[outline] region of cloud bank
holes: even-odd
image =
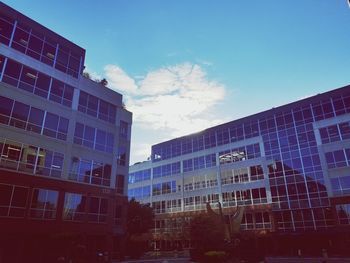
[[[141,79],[133,78],[117,65],[108,65],[104,67],[106,77],[109,83],[109,87],[124,94],[126,99],[125,102],[127,109],[133,112],[134,120],[134,124],[144,129],[152,130],[160,132],[167,132],[170,137],[179,136],[198,131],[204,129],[223,121],[213,117],[212,111],[214,106],[222,101],[225,96],[225,87],[221,84],[215,81],[208,79],[205,71],[198,64],[184,63],[179,65],[164,67],[151,71]]]

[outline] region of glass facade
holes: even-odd
[[[65,46],[39,32],[37,32],[32,28],[27,25],[23,24],[12,19],[3,14],[0,14],[0,26],[1,30],[0,39],[0,43],[10,47],[45,64],[53,67],[62,72],[77,78],[81,71],[81,60],[83,59],[84,53],[80,53]]]
[[[61,252],[66,251],[72,242],[77,242],[87,248],[91,256],[95,255],[96,249],[112,254],[112,249],[118,249],[119,245],[115,243],[125,234],[126,204],[126,182],[131,130],[132,114],[125,109],[122,103],[122,95],[89,78],[83,74],[85,54],[85,50],[77,45],[10,7],[0,1],[0,203],[0,257],[9,262],[54,262],[57,258],[57,234],[67,233]]]
[[[20,129],[40,134],[45,135],[52,138],[65,141],[67,137],[69,121],[68,119],[53,113],[33,107],[27,104],[4,97],[0,95],[0,124],[8,125]]]
[[[205,210],[207,202],[212,203],[212,207],[217,207],[216,202],[221,202],[225,216],[232,216],[232,210],[239,206],[244,206],[245,210],[241,226],[241,230],[252,230],[263,229],[280,232],[318,230],[329,230],[340,224],[345,225],[350,223],[347,217],[350,198],[350,85],[342,88],[312,97],[208,129],[202,132],[178,138],[152,146],[151,160],[148,165],[152,170],[150,177],[145,180],[140,179],[136,185],[134,177],[140,170],[137,164],[130,167],[129,193],[143,202],[149,202],[156,210],[156,214],[165,214],[169,212],[166,202],[174,200],[178,193],[182,193],[182,205],[177,212]],[[163,173],[176,181],[176,191],[163,195],[161,178]],[[137,187],[139,191],[152,183],[152,191],[148,197],[133,192]],[[169,172],[174,161],[181,164],[175,174]],[[162,195],[163,201],[158,201],[157,195]]]
[[[4,65],[2,69],[3,73],[1,76],[1,81],[10,85],[13,87],[21,89],[34,94],[41,97],[68,107],[71,108],[72,104],[73,95],[74,89],[73,87],[36,70],[33,69],[8,58],[2,57],[0,55],[0,60],[4,61],[0,64]]]

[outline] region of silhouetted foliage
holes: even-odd
[[[127,217],[127,231],[126,250],[127,254],[133,258],[138,258],[147,250],[148,246],[148,242],[151,238],[149,231],[153,226],[154,214],[152,208],[148,205],[141,204],[133,199],[128,202]]]
[[[148,205],[141,204],[134,199],[132,199],[128,202],[127,215],[127,233],[130,235],[140,234],[147,233],[153,226],[153,220],[154,218],[153,209]]]
[[[219,224],[217,220],[211,216],[206,213],[204,214],[200,214],[195,216],[191,219],[190,228],[190,237],[196,248],[202,251],[219,250],[223,248],[225,243],[225,229],[223,224]]]
[[[100,80],[99,83],[106,87],[108,85],[108,81],[104,78]]]

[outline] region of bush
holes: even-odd
[[[208,251],[203,254],[203,262],[206,263],[217,263],[224,262],[227,258],[227,254],[223,251]]]

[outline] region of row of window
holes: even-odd
[[[146,170],[136,171],[138,172],[129,173],[128,182],[130,184],[142,181],[149,180],[150,180],[151,176],[151,169],[144,169]]]
[[[73,140],[75,144],[86,146],[86,147],[105,152],[112,153],[113,151],[114,141],[114,137],[113,133],[106,132],[97,128],[96,128],[77,122],[75,127],[74,140]]]
[[[330,178],[330,181],[332,186],[333,194],[336,196],[350,195],[350,177],[348,176],[344,176],[346,177],[342,177]]]
[[[257,144],[253,144],[232,149],[220,152],[219,153],[219,158],[220,164],[230,163],[234,162],[243,161],[248,159],[252,159],[256,158],[261,157],[260,147],[258,143]]]
[[[343,204],[339,205],[336,205],[337,215],[339,224],[342,225],[349,225],[350,223],[350,204]]]
[[[82,54],[77,54],[68,48],[45,36],[43,36],[41,32],[36,32],[31,28],[19,22],[17,23],[1,14],[0,19],[0,42],[13,48],[31,57],[57,69],[74,77],[77,78],[80,72],[80,62]]]
[[[344,122],[338,124],[329,126],[322,128],[319,129],[322,143],[324,144],[327,143],[350,139],[350,122]]]
[[[350,166],[350,148],[345,148],[347,149],[341,149],[336,151],[330,152],[326,152],[325,155],[328,168],[329,169],[341,167]]]
[[[184,209],[185,211],[202,210],[206,209],[206,206],[208,202],[213,204],[211,205],[217,207],[217,203],[219,202],[219,194],[213,193],[214,194],[210,194],[199,196],[192,196],[184,198]]]
[[[3,64],[5,68],[1,79],[3,83],[4,82],[12,86],[29,92],[41,97],[68,107],[71,108],[72,104],[74,89],[73,87],[60,81],[31,68],[23,65],[10,59],[0,56],[0,61],[4,61],[0,63],[0,73],[1,71],[1,65]]]
[[[171,175],[180,174],[180,162],[174,162],[176,163],[167,164],[153,168],[153,178],[156,178],[163,177]]]
[[[69,180],[86,183],[98,185],[110,186],[111,174],[111,168],[112,168],[111,164],[107,164],[99,162],[92,160],[83,159],[76,157],[72,157],[70,168],[69,176]]]
[[[103,100],[98,98],[98,97],[91,95],[83,91],[80,91],[79,102],[78,107],[78,111],[85,113],[89,115],[114,124],[115,124],[117,111],[116,106]],[[127,124],[124,121],[123,125]]]
[[[253,188],[255,189],[239,190],[228,192],[224,192],[222,193],[223,201],[223,206],[226,207],[241,205],[247,205],[256,204],[267,203],[266,189],[264,188]]]
[[[259,212],[251,213],[247,212],[243,214],[243,215],[240,227],[241,230],[245,230],[262,229],[270,229],[271,227],[271,223],[270,216],[268,212]]]
[[[184,160],[183,163],[183,172],[188,172],[200,169],[213,167],[216,166],[216,155],[215,153],[207,155],[197,157],[190,159]]]
[[[27,173],[60,178],[62,174],[62,170],[64,155],[61,153],[55,152],[39,147],[31,145],[24,144],[19,142],[13,141],[6,139],[0,138],[0,167],[13,170],[25,172]]]
[[[24,218],[26,215],[26,208],[29,201],[29,212],[28,217],[35,219],[43,219],[52,220],[57,218],[57,212],[59,196],[59,192],[54,190],[35,188],[30,192],[29,188],[21,186],[4,184],[0,184],[0,217],[7,217]],[[87,197],[86,195],[75,193],[70,193],[66,192],[64,199],[64,204],[62,214],[62,219],[66,221],[83,221],[105,223],[107,219],[108,207],[108,199],[99,197],[91,196]],[[116,208],[116,216],[121,215],[121,207],[117,205]]]
[[[152,186],[152,196],[160,195],[164,194],[175,193],[176,191],[176,181],[168,181],[170,182],[166,182],[154,184]]]
[[[246,167],[248,168],[233,169],[221,171],[221,179],[222,185],[229,184],[237,183],[241,183],[253,181],[260,180],[264,179],[264,173],[261,165],[255,165],[257,166]]]
[[[217,179],[210,179],[206,180],[200,181],[195,182],[185,183],[183,189],[184,187],[184,191],[191,191],[201,189],[214,187],[218,185]]]
[[[31,106],[2,96],[0,96],[0,123],[29,131],[40,134],[44,135],[61,140],[66,140],[68,131],[69,120],[63,117]]]
[[[175,200],[160,201],[152,202],[152,207],[155,214],[168,213],[181,211],[181,199],[173,199]]]
[[[128,190],[128,198],[131,199],[133,198],[137,200],[142,199],[148,197],[150,197],[151,193],[151,187],[149,186],[145,186],[143,187],[139,187],[131,189]]]
[[[301,231],[308,229],[323,229],[334,226],[334,222],[333,215],[331,210],[328,206],[327,208],[300,209],[292,210],[293,211],[288,210],[284,211],[274,212],[274,216],[277,226],[278,230],[283,231],[288,231],[292,230]]]
[[[274,116],[269,117],[247,122],[243,124],[237,124],[233,122],[219,127],[215,130],[211,129],[201,134],[182,138],[156,145],[152,147],[152,161],[158,161],[163,160],[213,147],[265,134],[270,131],[283,130],[290,128],[294,128],[294,126],[305,125],[312,122],[341,115],[350,112],[350,93],[345,93],[340,96],[336,96],[311,105],[306,105],[301,108],[295,108],[287,112],[282,113],[278,113]]]

